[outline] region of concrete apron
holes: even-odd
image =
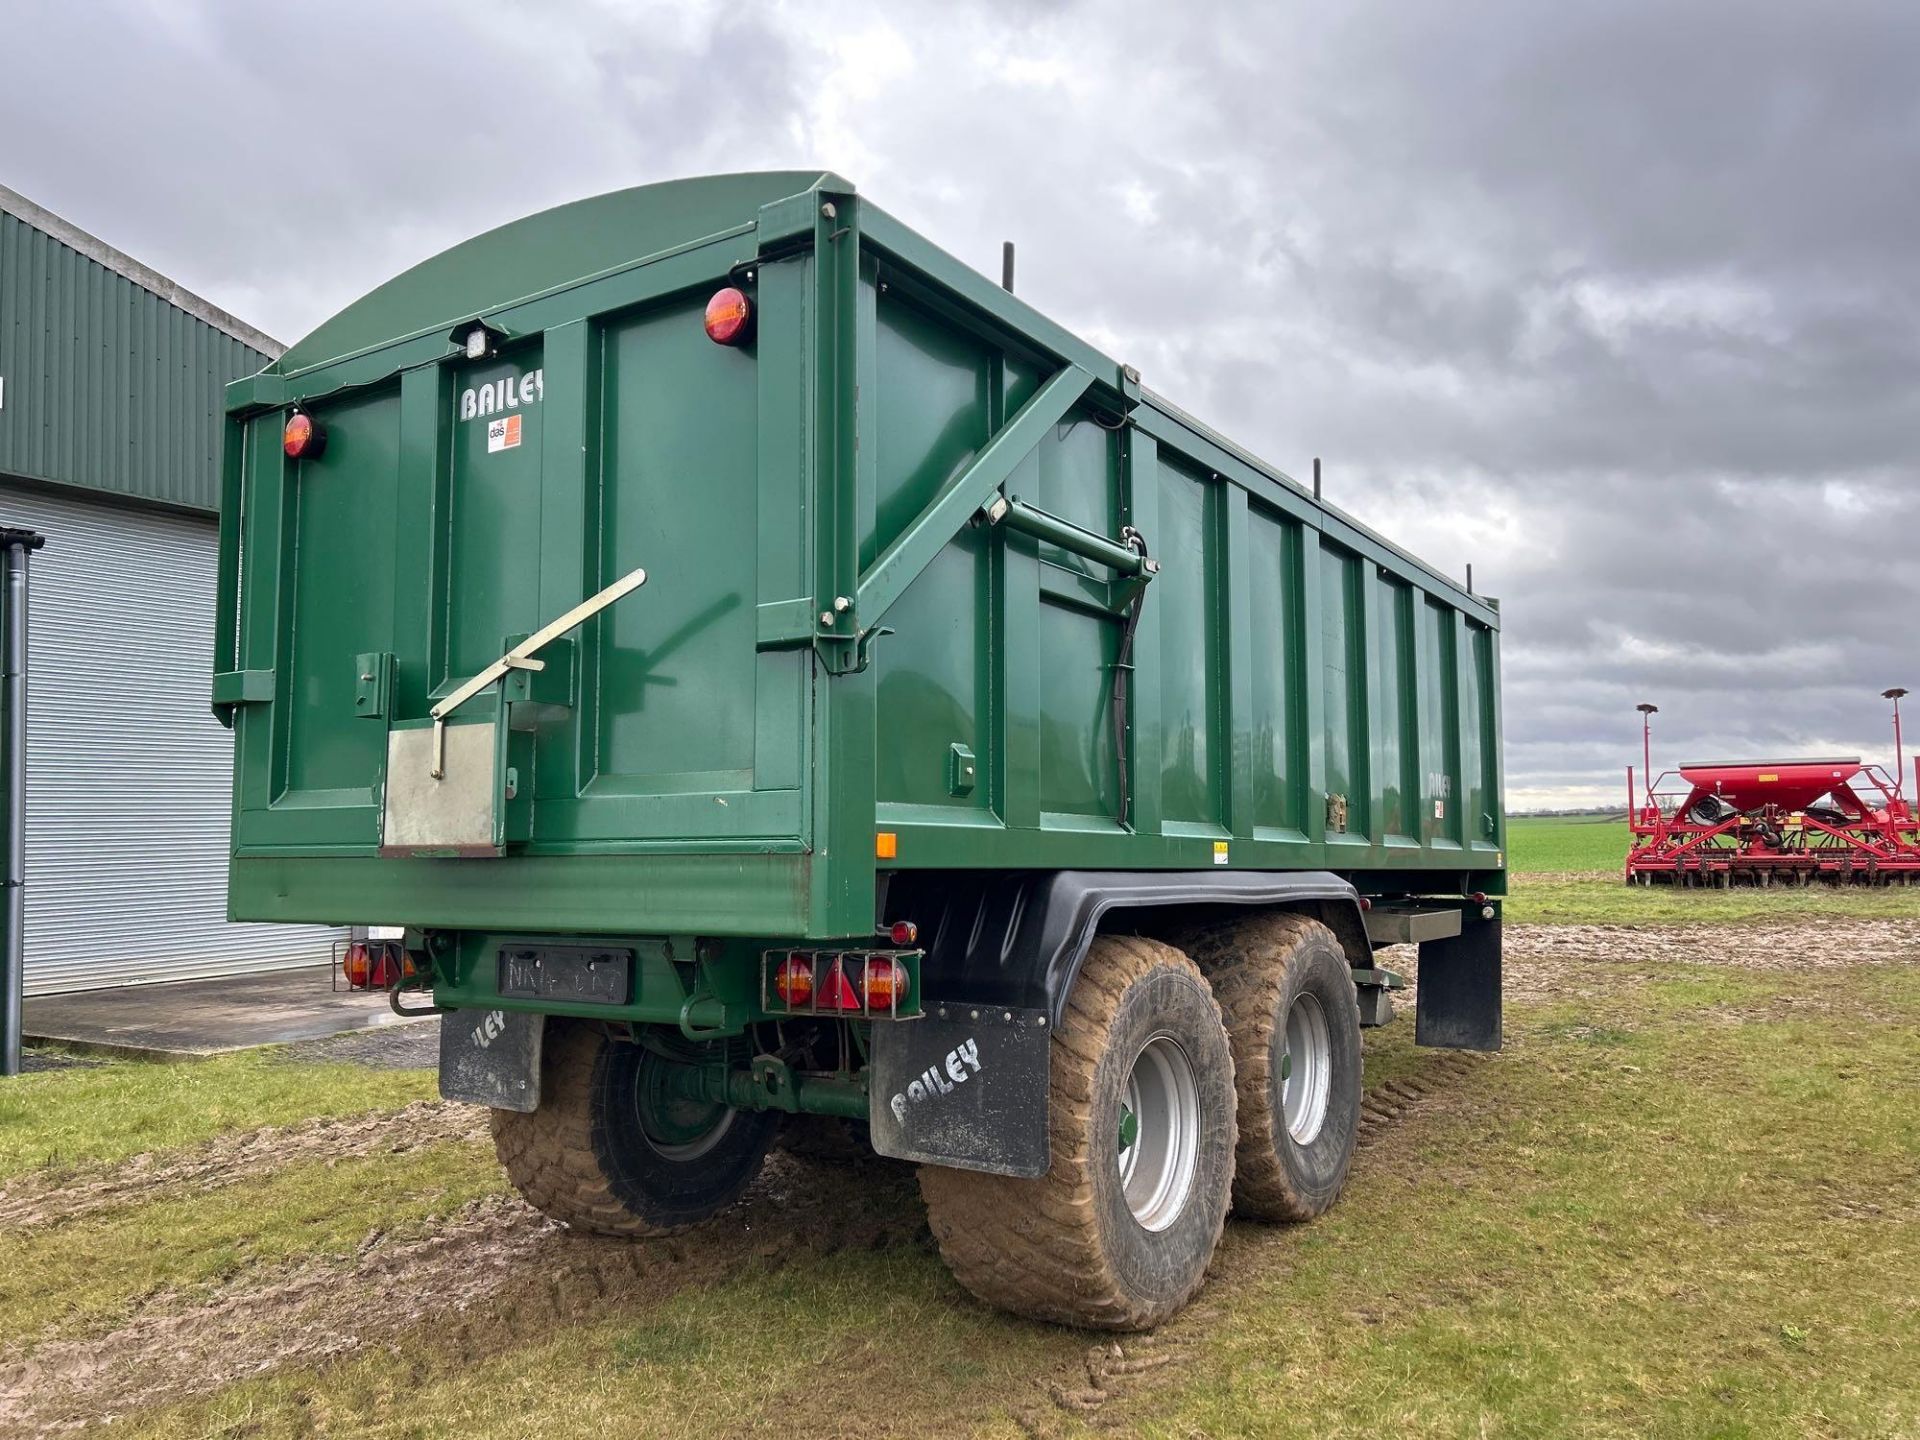
[[[32,997],[25,1002],[24,1040],[81,1053],[161,1061],[190,1060],[256,1047],[419,1023],[393,1014],[384,993],[332,989],[330,965],[236,977],[132,986]]]

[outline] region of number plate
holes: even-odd
[[[625,1005],[630,1002],[633,952],[581,946],[502,946],[498,956],[498,993],[504,997],[538,999],[590,1004]]]

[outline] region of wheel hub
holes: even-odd
[[[1197,1082],[1190,1058],[1171,1036],[1154,1035],[1134,1060],[1122,1099],[1117,1130],[1117,1165],[1128,1210],[1144,1229],[1156,1231],[1167,1229],[1181,1214],[1192,1191],[1198,1164],[1200,1118]]]
[[[1280,1079],[1282,1115],[1290,1136],[1298,1145],[1312,1144],[1323,1128],[1329,1107],[1332,1064],[1330,1031],[1323,1006],[1314,994],[1302,992],[1290,1004],[1282,1031],[1283,1048],[1276,1069]]]
[[[635,1104],[640,1129],[649,1146],[665,1159],[684,1161],[697,1159],[711,1151],[729,1130],[737,1113],[733,1108],[685,1093],[671,1083],[671,1071],[676,1068],[651,1058],[641,1066],[635,1093]]]

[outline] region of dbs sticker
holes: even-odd
[[[512,414],[489,421],[487,433],[487,451],[491,453],[519,447],[522,437],[522,415]]]

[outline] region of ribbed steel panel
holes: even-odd
[[[101,502],[0,483],[0,523],[38,528],[50,540],[32,559],[29,658],[26,987],[28,994],[217,975],[326,962],[337,931],[320,927],[235,924],[225,920],[232,767],[231,736],[208,714],[204,657],[211,652],[217,531],[210,520]]]
[[[225,383],[258,370],[271,358],[106,264],[0,208],[0,472],[206,511],[217,509],[220,421]],[[79,232],[68,234],[140,274],[140,268]]]

